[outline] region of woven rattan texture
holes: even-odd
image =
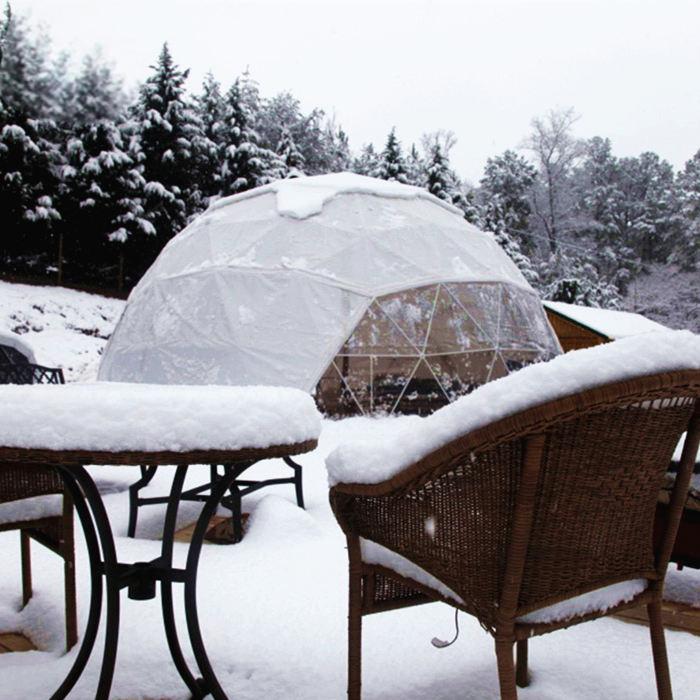
[[[0,503],[3,503],[20,499],[50,494],[62,494],[64,489],[62,480],[57,472],[52,469],[33,465],[29,469],[22,464],[0,464]]]
[[[513,441],[482,452],[463,455],[445,466],[445,470],[414,488],[402,489],[397,494],[387,497],[351,497],[339,510],[347,515],[346,525],[352,532],[381,544],[411,560],[443,582],[463,599],[467,610],[488,624],[494,621],[494,601],[498,599],[505,561],[501,553],[505,551],[519,478],[522,441]]]
[[[504,586],[504,576],[526,439],[535,432],[545,434],[544,452],[534,506],[534,517],[518,602],[519,613],[628,578],[655,576],[652,531],[656,501],[675,445],[690,419],[700,388],[700,372],[646,378],[554,402],[549,406],[535,408],[486,429],[476,438],[465,436],[425,458],[391,480],[379,485],[340,485],[331,491],[331,502],[344,532],[373,540],[406,557],[443,582],[464,600],[464,609],[478,617],[484,627],[495,633]]]
[[[535,506],[535,513],[519,600],[520,610],[541,607],[551,600],[558,600],[617,581],[651,574],[654,570],[653,527],[656,504],[674,448],[692,413],[694,402],[690,397],[647,401],[608,409],[557,425],[548,431]]]

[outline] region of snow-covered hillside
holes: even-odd
[[[0,281],[0,332],[16,334],[32,348],[38,363],[46,366],[63,368],[67,382],[95,379],[101,353],[124,308],[124,301],[63,288],[14,284]]]
[[[681,272],[674,265],[650,265],[649,271],[636,277],[630,286],[629,295],[624,299],[623,309],[639,313],[670,328],[689,329],[696,333],[700,332],[700,272]]]

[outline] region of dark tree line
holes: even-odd
[[[531,133],[520,147],[489,159],[477,187],[463,182],[449,163],[456,138],[451,132],[436,131],[404,150],[394,127],[381,150],[367,143],[353,156],[346,132],[318,108],[305,114],[290,91],[264,98],[248,71],[224,87],[209,73],[196,95],[186,92],[187,70],[180,69],[165,44],[137,94],[130,97],[108,63],[98,53],[86,57],[75,76],[68,69],[69,57],[50,58],[48,38],[28,25],[26,18],[10,16],[9,5],[0,28],[0,271],[112,288],[132,287],[167,242],[215,198],[241,192],[277,179],[346,170],[421,187],[460,208],[469,221],[492,233],[535,287],[550,298],[596,305],[614,305],[635,277],[650,263],[669,263],[695,270],[700,256],[700,151],[678,172],[652,152],[628,159],[614,156],[609,140],[598,137],[585,141],[572,135],[576,117],[572,110],[554,111],[533,121]]]

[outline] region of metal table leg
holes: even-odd
[[[83,466],[75,465],[57,467],[72,497],[85,534],[91,573],[91,600],[87,624],[82,643],[72,668],[50,700],[65,700],[83,672],[93,650],[100,622],[103,585],[103,576],[107,595],[104,648],[100,675],[94,700],[108,700],[114,673],[119,633],[120,590],[127,587],[129,597],[136,600],[153,599],[156,594],[156,583],[160,582],[163,623],[171,656],[176,667],[195,700],[201,700],[211,695],[214,700],[228,700],[215,675],[207,655],[200,629],[197,609],[196,586],[198,563],[207,526],[221,499],[236,477],[237,469],[232,465],[224,465],[223,475],[217,475],[196,525],[189,551],[185,569],[174,568],[172,564],[177,513],[188,465],[178,465],[168,501],[163,538],[160,556],[150,561],[126,564],[118,563],[113,535],[103,501],[92,479]],[[183,583],[187,625],[192,647],[199,671],[199,677],[195,677],[186,661],[178,638],[173,607],[172,583]]]

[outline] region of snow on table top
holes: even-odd
[[[544,301],[544,306],[583,325],[612,339],[617,339],[645,333],[668,330],[665,326],[636,313],[582,306],[560,302]]]
[[[365,194],[391,198],[410,199],[426,199],[462,217],[460,210],[432,195],[423,188],[392,182],[348,172],[342,172],[322,175],[281,180],[235,195],[218,200],[209,209],[217,209],[241,201],[269,193],[276,193],[278,214],[298,219],[304,219],[321,213],[325,204],[338,196],[346,194]]]
[[[665,331],[625,339],[587,349],[570,352],[559,356],[548,362],[531,365],[503,378],[488,383],[431,415],[408,423],[394,422],[368,439],[339,445],[326,459],[330,485],[345,483],[379,483],[394,476],[409,465],[460,436],[530,407],[601,385],[644,375],[683,369],[700,369],[700,337],[688,331]]]
[[[319,438],[321,420],[312,398],[300,390],[280,387],[178,386],[95,382],[82,384],[52,385],[0,385],[0,446],[54,450],[121,451],[154,451],[233,450],[291,444]]]

